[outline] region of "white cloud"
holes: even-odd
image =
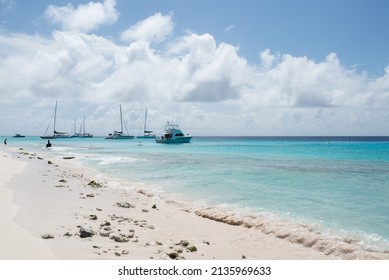
[[[141,21],[130,27],[122,33],[121,38],[122,41],[129,42],[137,41],[139,40],[149,42],[153,42],[157,43],[161,42],[171,35],[173,28],[174,24],[173,23],[172,14],[166,15],[162,15],[161,13],[157,13]]]
[[[223,29],[225,30],[223,31],[228,32],[235,28],[235,26],[231,24],[231,25],[228,26]]]
[[[360,75],[342,66],[335,53],[329,54],[324,61],[318,63],[306,57],[294,57],[290,55],[284,55],[277,60],[267,51],[262,53],[263,63],[266,67],[262,68],[253,75],[251,83],[251,90],[246,93],[247,103],[254,107],[269,106],[296,107],[343,107],[364,106],[368,105],[370,97],[369,89],[372,85],[369,79],[364,75]]]
[[[71,125],[76,114],[81,111],[88,116],[88,127],[96,134],[104,134],[112,129],[112,114],[117,114],[117,104],[122,103],[130,120],[129,127],[140,125],[146,106],[154,113],[149,123],[153,129],[158,128],[167,120],[176,121],[184,127],[189,127],[192,134],[249,134],[253,135],[340,134],[382,134],[388,117],[389,95],[389,66],[382,77],[373,78],[365,74],[359,74],[343,65],[333,52],[322,61],[315,61],[307,57],[297,57],[287,54],[272,54],[270,50],[263,50],[258,65],[250,65],[239,53],[239,48],[226,43],[218,43],[211,34],[190,34],[167,41],[173,31],[172,17],[157,14],[133,26],[133,34],[128,45],[121,45],[101,36],[70,31],[55,31],[50,39],[19,34],[0,34],[0,104],[2,111],[2,124],[8,125],[11,134],[16,123],[25,123],[25,120],[3,119],[24,106],[31,112],[20,114],[20,118],[33,118],[26,125],[26,129],[39,129],[47,124],[41,122],[51,114],[53,101],[60,100],[62,116]],[[161,29],[167,31],[160,33],[151,30],[158,18],[163,19]],[[165,39],[168,47],[164,50],[154,48],[152,43]],[[79,30],[89,32],[91,28],[79,29],[83,24],[77,24]],[[43,131],[24,132],[38,135]],[[83,10],[79,7],[70,9],[74,12]],[[110,3],[114,8],[114,1],[105,1],[104,5]],[[43,117],[41,112],[47,112],[48,116]],[[94,28],[101,24],[95,21]],[[95,5],[91,3],[83,8]]]
[[[48,6],[45,12],[45,16],[48,20],[61,26],[63,30],[73,31],[88,32],[95,30],[102,25],[115,23],[118,18],[118,13],[115,8],[116,2],[115,0],[104,0],[104,3],[96,2],[90,2],[87,4],[81,4],[75,8],[72,4],[68,4],[65,6],[56,6],[52,5]]]
[[[238,98],[240,95],[240,87],[244,86],[244,77],[248,69],[246,60],[238,56],[236,48],[230,45],[222,43],[218,47],[213,37],[209,34],[199,35],[193,34],[182,38],[170,51],[179,54],[182,58],[180,61],[182,65],[181,69],[185,69],[184,74],[186,79],[177,93],[177,99],[185,101],[210,102],[215,102]]]
[[[276,59],[278,59],[275,55],[271,54],[269,49],[266,49],[260,53],[260,57],[262,62],[262,67],[267,69],[271,67]]]

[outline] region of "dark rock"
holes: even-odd
[[[109,226],[112,224],[108,221],[104,221],[104,223],[100,224],[100,227]]]
[[[52,239],[55,237],[52,235],[47,233],[40,236],[42,237],[40,238],[45,239]]]
[[[117,242],[121,243],[128,242],[128,239],[124,236],[113,235],[109,237],[111,238],[109,239],[112,239]]]
[[[188,247],[187,245],[187,250],[189,250],[191,252],[196,252],[197,251],[197,247],[193,245],[189,245]]]
[[[90,216],[89,214],[89,219],[92,220],[97,220],[98,219],[96,215],[92,214]]]
[[[152,207],[152,209],[157,209],[157,207],[155,203]]]
[[[91,236],[95,235],[95,232],[93,230],[83,229],[85,228],[80,228],[79,232],[79,236],[82,238],[93,237]]]
[[[67,157],[63,157],[63,159],[74,159],[76,157],[69,156]]]
[[[103,186],[101,184],[93,180],[91,181],[87,184],[93,188],[100,188]]]
[[[189,241],[185,240],[181,240],[179,244],[177,244],[185,247],[187,247],[189,245]]]
[[[180,255],[176,252],[171,252],[166,254],[172,259],[177,259],[179,256]]]
[[[115,205],[122,208],[135,208],[135,206],[127,202],[117,202]]]

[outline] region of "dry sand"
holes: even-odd
[[[61,259],[65,260],[106,259],[136,259],[140,260],[177,258],[182,259],[234,260],[239,259],[295,259],[302,260],[335,259],[330,254],[326,254],[314,248],[291,242],[281,236],[265,233],[256,227],[247,227],[243,225],[232,225],[201,217],[189,208],[179,204],[166,201],[157,196],[134,187],[130,183],[109,180],[101,178],[89,170],[77,165],[75,160],[69,160],[44,158],[24,151],[9,150],[0,152],[0,221],[0,259]],[[90,237],[83,237],[84,234],[94,234]]]
[[[15,160],[2,153],[0,155],[0,168],[1,172],[0,181],[0,233],[1,238],[0,245],[0,259],[55,259],[56,257],[50,249],[47,243],[31,234],[31,233],[14,222],[14,218],[18,211],[18,207],[11,203],[14,192],[12,188],[6,188],[5,186],[10,183],[10,179],[14,176],[22,173],[27,165],[25,162]]]

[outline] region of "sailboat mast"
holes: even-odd
[[[145,114],[144,127],[144,136],[146,132],[146,128],[147,114],[147,108]]]
[[[56,132],[56,121],[57,107],[57,100],[55,105],[54,120],[54,135]]]
[[[120,106],[120,113],[121,127],[121,133],[123,133],[123,124],[122,113],[121,104]]]

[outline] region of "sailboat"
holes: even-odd
[[[51,123],[51,119],[48,126],[45,132],[45,135],[40,137],[43,139],[55,139],[68,138],[70,137],[68,133],[64,132],[60,132],[56,131],[56,124],[57,106],[57,100],[55,104],[54,118],[53,135],[47,135],[47,132],[50,126]]]
[[[143,131],[143,136],[141,135],[136,137],[139,139],[153,139],[157,136],[152,132],[154,131],[148,130],[146,129],[147,125],[146,126],[147,120],[147,110],[146,108],[145,115]]]
[[[113,139],[117,140],[126,139],[134,139],[134,136],[129,135],[127,130],[127,134],[124,134],[123,131],[123,122],[122,109],[120,104],[120,115],[121,131],[115,131],[111,134],[104,138],[107,139]]]
[[[90,133],[86,133],[85,130],[85,118],[84,116],[83,122],[80,127],[79,133],[74,132],[74,135],[70,136],[73,138],[91,138],[94,136]],[[76,119],[75,122],[75,126],[74,130],[76,127]]]

